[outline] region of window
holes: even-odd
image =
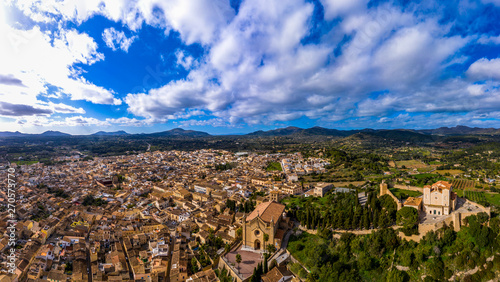
[[[434,210],[434,216],[436,214],[436,210]]]
[[[440,211],[438,211],[438,215],[440,215]]]

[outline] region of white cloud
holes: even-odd
[[[104,30],[102,35],[103,39],[108,47],[115,51],[119,49],[127,53],[130,46],[134,41],[137,37],[138,36],[133,36],[129,38],[128,39],[123,31],[118,31],[112,27]]]
[[[48,108],[50,108],[54,113],[73,114],[84,114],[87,112],[82,108],[77,108],[61,103],[55,103],[49,102],[48,104]]]
[[[500,80],[500,58],[491,59],[483,58],[478,60],[471,65],[467,71],[467,74],[473,78],[481,80],[486,79],[493,79]]]
[[[174,29],[180,32],[181,37],[188,45],[197,42],[208,45],[216,39],[221,27],[226,25],[234,16],[234,12],[228,0],[174,0],[170,1],[150,0],[127,1],[123,0],[110,1],[96,0],[82,0],[62,1],[54,0],[40,1],[18,0],[14,2],[17,7],[33,20],[40,22],[55,22],[60,18],[81,23],[97,14],[102,15],[113,21],[122,23],[132,30],[138,30],[144,22],[151,25],[163,28],[167,31]],[[163,12],[158,12],[159,7]]]
[[[181,50],[177,50],[175,53],[175,54],[177,61],[176,60],[177,65],[182,66],[184,69],[188,70],[192,67],[194,62],[194,58],[192,56],[188,55],[183,51]]]
[[[329,20],[342,15],[359,10],[363,10],[367,6],[368,1],[364,0],[320,0],[320,1],[324,8],[325,14],[325,18]]]
[[[385,5],[363,14],[357,10],[348,11],[340,27],[347,34],[353,36],[352,40],[343,46],[342,53],[339,57],[333,57],[333,51],[339,42],[331,42],[303,45],[301,40],[308,35],[313,8],[312,4],[297,0],[283,2],[256,1],[242,2],[238,15],[221,31],[219,39],[214,42],[207,55],[190,73],[187,79],[171,82],[160,88],[151,90],[147,93],[134,93],[127,95],[125,100],[131,113],[148,118],[171,117],[190,108],[204,109],[227,121],[255,124],[273,121],[288,121],[304,116],[337,120],[344,116],[354,114],[357,103],[374,91],[386,90],[402,93],[430,85],[435,77],[446,67],[447,63],[459,49],[469,42],[470,38],[446,37],[447,29],[440,26],[435,19],[422,19]],[[371,106],[365,109],[362,103],[357,115],[384,113]],[[184,54],[178,55],[178,60],[182,60]]]
[[[419,12],[417,5],[410,4],[403,10],[388,3],[369,8],[366,0],[341,1],[320,0],[324,7],[326,20],[339,19],[330,31],[320,36],[315,35],[314,43],[303,44],[312,31],[314,5],[309,1],[299,0],[277,1],[263,0],[243,1],[236,16],[228,1],[188,0],[158,1],[154,0],[122,1],[63,1],[31,2],[22,0],[15,3],[28,15],[38,21],[53,21],[59,16],[79,23],[96,14],[102,15],[135,31],[144,23],[162,28],[167,33],[176,30],[185,44],[200,43],[206,53],[196,60],[180,49],[175,53],[177,65],[189,71],[187,77],[148,91],[128,94],[124,100],[130,113],[146,119],[126,118],[105,120],[111,124],[139,126],[169,120],[186,119],[199,115],[215,116],[215,119],[183,121],[187,125],[233,124],[241,122],[256,124],[292,120],[305,116],[327,122],[340,121],[350,116],[364,121],[376,115],[387,115],[401,111],[415,114],[430,113],[436,117],[439,112],[453,113],[471,111],[477,114],[497,106],[498,87],[494,82],[478,83],[472,80],[500,79],[498,59],[482,59],[472,64],[466,73],[468,78],[455,77],[443,80],[441,76],[445,68],[453,64],[462,64],[468,59],[459,53],[460,49],[475,40],[471,37],[449,36],[451,25],[442,25],[438,15]],[[79,71],[71,68],[76,62],[91,64],[105,58],[98,53],[94,42],[84,34],[63,32],[55,38],[61,42],[52,46],[62,53],[64,59],[55,75],[48,77],[41,66],[31,73],[1,72],[7,91],[33,96],[30,89],[37,89],[37,93],[47,93],[47,85],[57,85],[61,92],[51,94],[100,103],[120,104],[121,100],[115,98],[112,92],[73,75]],[[129,38],[114,29],[106,29],[102,36],[109,48],[127,50],[136,37]],[[480,36],[474,43],[487,44],[498,44],[498,36]],[[402,114],[394,122],[423,120]],[[42,33],[40,42],[47,41],[52,35]],[[426,5],[444,9],[445,5],[427,3]],[[65,45],[75,44],[70,49],[75,52],[66,52]],[[450,124],[459,120],[459,114],[450,119]],[[15,43],[22,46],[24,41],[18,39]],[[383,93],[376,97],[371,96],[373,92]]]
[[[489,36],[483,35],[478,39],[478,43],[487,45],[490,44],[500,45],[500,35],[498,36]]]
[[[16,84],[2,85],[2,92],[0,98],[5,102],[21,104],[34,105],[38,103],[37,95],[49,95],[48,87],[55,87],[59,93],[49,94],[53,97],[59,97],[63,94],[67,95],[74,100],[85,100],[102,104],[120,104],[121,100],[115,99],[112,91],[93,84],[78,76],[80,71],[73,66],[77,63],[89,65],[104,59],[103,54],[97,52],[97,45],[91,37],[84,33],[80,33],[75,30],[60,30],[56,32],[43,32],[36,26],[29,30],[23,30],[14,28],[0,20],[0,76],[12,78],[22,84]]]
[[[482,0],[483,3],[487,4],[491,3],[497,6],[500,6],[500,0]]]

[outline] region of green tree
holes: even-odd
[[[418,233],[418,225],[419,217],[417,209],[410,207],[404,207],[397,211],[397,218],[396,220],[397,224],[403,226],[403,231],[407,236]]]
[[[264,246],[267,246],[267,244],[266,244],[269,239],[269,235],[266,233],[264,233],[263,238],[264,242]]]
[[[242,259],[241,255],[239,254],[237,254],[236,257],[236,261],[238,265],[238,272],[239,270],[239,264],[241,263]]]

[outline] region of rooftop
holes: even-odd
[[[258,205],[252,213],[247,217],[246,221],[248,222],[257,217],[260,217],[264,222],[268,222],[268,224],[272,220],[276,221],[282,214],[285,208],[285,206],[276,202],[272,201],[273,202],[264,202]]]

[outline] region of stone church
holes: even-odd
[[[437,215],[448,215],[455,209],[457,201],[457,195],[452,191],[453,187],[449,182],[443,181],[439,181],[431,185],[424,186],[423,193],[424,212],[428,214]]]
[[[281,243],[289,224],[289,220],[286,216],[285,210],[285,206],[273,201],[271,202],[264,202],[258,205],[253,212],[248,215],[243,221],[243,248],[261,252],[265,250],[266,245],[273,244],[278,250],[281,246]],[[269,237],[267,242],[264,241],[264,234],[267,234]]]

